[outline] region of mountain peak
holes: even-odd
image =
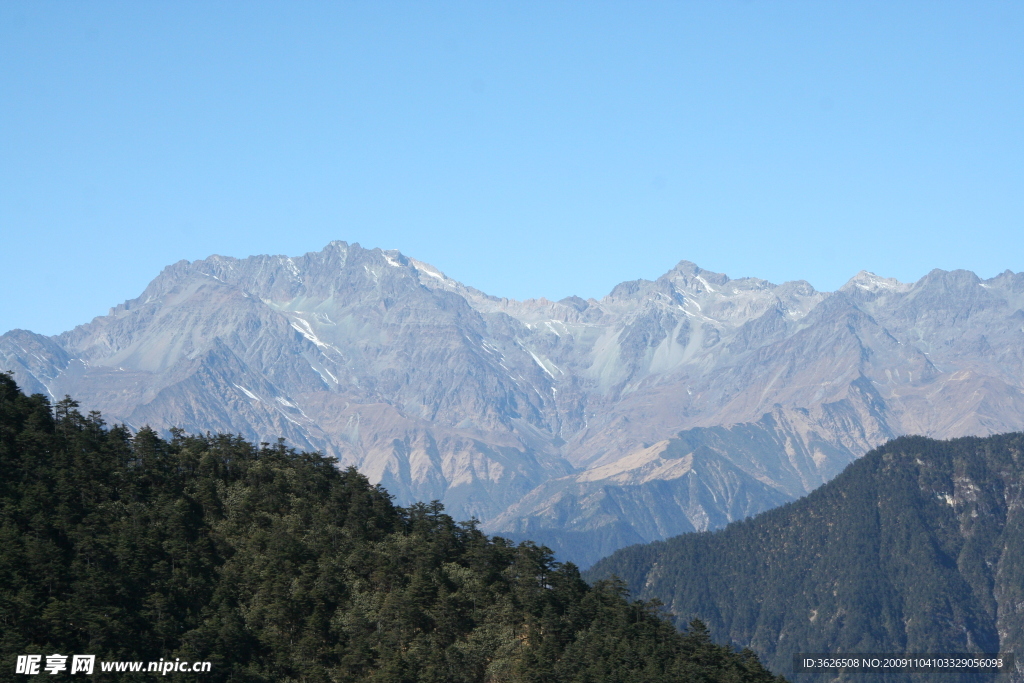
[[[677,265],[661,277],[664,279],[674,279],[681,278],[687,281],[694,279],[702,280],[706,283],[711,283],[715,285],[724,285],[731,280],[727,275],[703,269],[693,262],[686,260],[681,260]]]
[[[894,278],[885,278],[866,270],[862,270],[845,284],[838,290],[843,292],[862,291],[873,293],[894,292],[905,292],[912,288],[913,285],[909,283],[903,283]]]

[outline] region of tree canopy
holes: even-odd
[[[52,404],[42,395],[25,396],[9,375],[0,374],[0,644],[5,676],[11,675],[17,654],[94,653],[100,660],[201,660],[214,662],[210,674],[170,674],[171,679],[214,681],[530,682],[629,682],[686,681],[767,683],[779,680],[762,667],[755,655],[713,643],[701,622],[679,633],[652,602],[630,601],[623,582],[613,579],[587,585],[574,565],[557,563],[548,548],[484,536],[474,521],[455,522],[437,502],[401,507],[354,469],[339,469],[331,458],[287,449],[282,443],[255,445],[233,435],[189,435],[174,430],[166,440],[148,428],[135,433],[121,425],[107,426],[97,412],[82,414],[71,398]],[[152,675],[118,673],[118,681]]]
[[[676,614],[677,623],[701,617],[715,639],[756,650],[775,670],[788,670],[795,653],[1022,653],[1024,640],[1024,433],[940,441],[918,436],[900,437],[862,457],[829,483],[801,499],[714,532],[684,535],[662,542],[623,549],[596,564],[584,577],[595,580],[617,574],[642,598],[663,600]],[[919,680],[923,673],[846,673],[838,679],[897,683]],[[996,674],[943,672],[943,681],[979,683],[996,678]]]

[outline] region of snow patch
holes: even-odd
[[[238,384],[234,384],[234,386],[244,392],[246,396],[253,400],[257,401],[262,402],[261,398],[252,392]]]
[[[297,282],[302,282],[302,280],[297,267],[294,262],[294,258],[283,256],[279,257],[279,262],[286,265],[292,276]]]
[[[852,286],[867,292],[877,292],[881,291],[900,292],[908,291],[912,286],[911,284],[903,283],[894,278],[884,278],[866,270],[862,270],[844,285],[841,290],[850,288]]]
[[[414,267],[418,272],[426,275],[433,278],[443,281],[446,279],[443,275],[436,271],[431,268],[424,267],[425,265],[418,262],[414,262]]]
[[[296,318],[296,321],[291,321],[291,326],[308,340],[312,342],[319,347],[325,349],[333,347],[321,341],[313,331],[308,321],[301,318]]]
[[[529,353],[539,367],[547,374],[553,379],[555,379],[554,375],[551,373],[540,359],[532,350],[527,349]]]
[[[490,353],[497,355],[499,359],[504,360],[504,355],[498,348],[491,344],[486,341],[481,342],[481,344],[484,349]]]
[[[694,278],[699,281],[700,281],[709,292],[716,292],[717,290],[710,285],[706,280],[699,275]]]
[[[340,385],[340,383],[336,377],[328,370],[325,368],[322,369],[310,364],[310,367],[320,375],[322,379],[326,384],[331,384],[328,381],[328,376],[335,385]],[[327,376],[323,375],[326,371]]]
[[[313,315],[317,322],[324,324],[335,325],[336,323],[332,320],[330,318],[328,314],[323,312],[314,312]]]

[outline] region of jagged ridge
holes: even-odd
[[[84,405],[130,425],[234,433],[259,441],[283,436],[296,447],[322,450],[387,486],[401,501],[442,499],[456,518],[479,517],[491,533],[533,529],[571,558],[580,544],[557,536],[583,529],[592,538],[618,528],[616,543],[652,540],[685,527],[708,528],[801,495],[831,478],[850,461],[895,435],[914,432],[943,437],[1024,429],[1023,362],[1024,276],[1008,272],[984,282],[968,271],[935,271],[911,286],[861,272],[837,293],[816,292],[807,282],[775,284],[752,278],[733,280],[684,261],[660,278],[622,283],[602,300],[518,301],[487,296],[402,253],[333,242],[320,252],[297,256],[213,257],[166,267],[141,296],[74,330],[49,338],[16,329],[0,337],[0,364],[31,392],[79,396]],[[653,478],[629,466],[636,453],[673,438],[682,459],[704,446],[724,463],[715,470],[667,468]],[[554,516],[544,491],[557,492],[565,510]],[[691,481],[708,495],[680,497]]]

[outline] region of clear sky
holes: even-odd
[[[728,2],[380,2],[58,2],[6,0],[0,7],[0,332],[19,327],[53,335],[138,295],[166,264],[211,255],[302,254],[335,239],[400,250],[490,294],[519,298],[605,295],[620,280],[657,277],[683,258],[734,277],[757,276],[777,282],[802,278],[832,291],[861,269],[913,281],[935,267],[972,269],[984,277],[1024,267],[1024,2]]]

